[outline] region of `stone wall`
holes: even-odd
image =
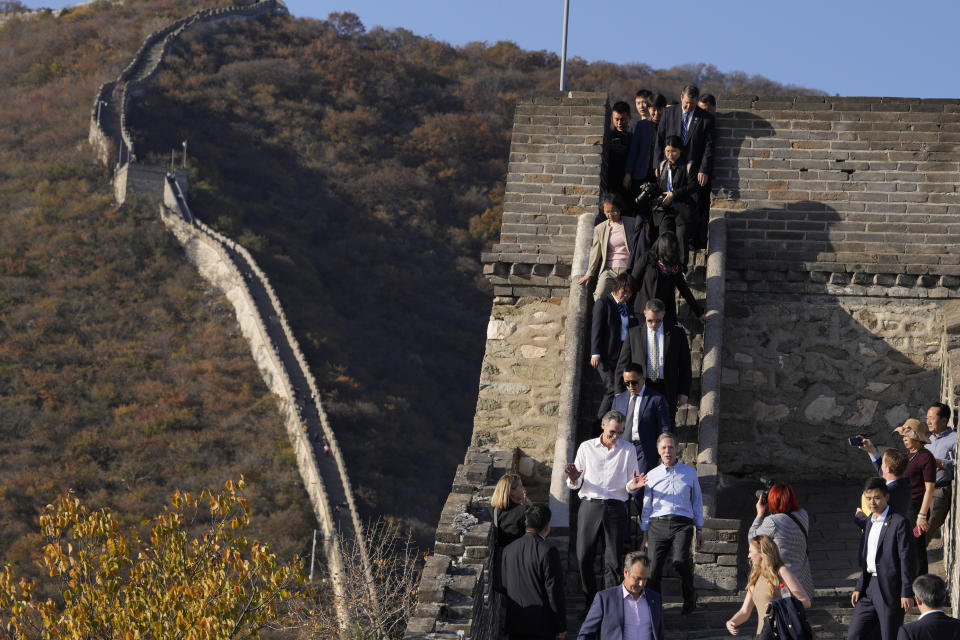
[[[949,302],[943,308],[944,321],[942,327],[943,335],[941,357],[941,377],[942,381],[940,399],[952,409],[951,427],[957,428],[958,422],[957,412],[960,407],[960,302]],[[960,554],[958,548],[960,541],[960,493],[956,469],[953,480],[954,489],[950,514],[942,529],[944,544],[944,560],[951,602],[955,612],[959,609],[960,597]]]
[[[467,452],[464,464],[457,467],[451,493],[445,502],[437,528],[435,551],[426,559],[422,574],[416,613],[408,622],[405,638],[412,639],[467,637],[473,640],[499,640],[498,632],[503,613],[502,596],[490,591],[488,578],[490,550],[493,543],[490,500],[497,481],[506,471],[517,471],[519,452],[515,450],[492,450],[472,446]]]
[[[486,275],[494,287],[494,295],[521,297],[562,297],[567,295],[579,214],[598,211],[603,138],[609,110],[605,94],[578,92],[542,92],[518,98],[512,134],[500,242],[481,257]]]
[[[534,498],[544,500],[549,487],[560,399],[559,392],[562,371],[566,298],[495,298],[487,330],[486,349],[482,365],[471,446],[506,448],[516,447],[522,451],[519,469]]]
[[[723,96],[717,121],[718,149],[714,183],[718,205],[726,209],[730,233],[728,267],[731,280],[739,278],[758,291],[809,292],[809,283],[820,289],[825,281],[835,285],[919,287],[916,297],[956,297],[960,278],[960,246],[949,240],[960,232],[960,115],[960,101],[881,98],[769,97]]]
[[[727,292],[722,381],[723,411],[720,446],[723,473],[749,474],[790,469],[791,478],[858,477],[868,470],[862,453],[846,444],[846,437],[862,433],[881,445],[898,445],[890,430],[909,417],[919,417],[939,389],[942,334],[942,313],[938,302],[920,299],[898,299],[845,296],[791,296]]]

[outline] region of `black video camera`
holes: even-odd
[[[648,206],[652,208],[659,205],[662,200],[662,193],[658,185],[654,182],[648,182],[642,186],[639,193],[635,199],[636,204],[641,207]]]

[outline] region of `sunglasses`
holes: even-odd
[[[627,386],[637,386],[642,384],[642,381],[638,380],[624,380],[624,384]]]

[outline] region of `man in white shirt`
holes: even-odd
[[[623,584],[598,592],[579,631],[578,640],[607,640],[613,638],[624,640],[663,640],[662,599],[659,593],[645,587],[650,575],[650,560],[645,554],[636,551],[626,555]]]
[[[691,613],[696,607],[696,600],[691,545],[695,530],[697,550],[703,546],[702,528],[704,523],[702,496],[696,469],[678,461],[676,437],[670,433],[663,433],[658,437],[657,448],[662,463],[640,479],[646,484],[640,527],[645,532],[644,543],[652,558],[652,574],[650,585],[652,589],[659,591],[662,574],[668,555],[681,578],[681,586],[684,604],[682,610],[683,615]]]
[[[580,444],[574,462],[566,465],[567,487],[579,491],[580,505],[578,510],[576,552],[582,590],[589,605],[597,591],[597,583],[593,568],[598,542],[603,535],[605,547],[603,562],[603,572],[605,587],[615,586],[619,581],[622,551],[627,531],[626,499],[644,485],[638,471],[635,446],[622,440],[625,418],[619,411],[609,411],[603,416],[601,437],[588,440]]]

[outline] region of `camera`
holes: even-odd
[[[849,438],[849,442],[850,446],[856,447],[860,447],[863,443],[864,439],[860,436],[854,436]]]
[[[761,476],[760,481],[764,488],[756,491],[754,496],[760,501],[762,505],[767,505],[767,501],[770,488],[777,482],[775,480]]]
[[[650,206],[657,206],[661,199],[662,201],[660,187],[655,183],[649,182],[642,186],[639,193],[635,199],[636,204],[641,207],[649,205]]]

